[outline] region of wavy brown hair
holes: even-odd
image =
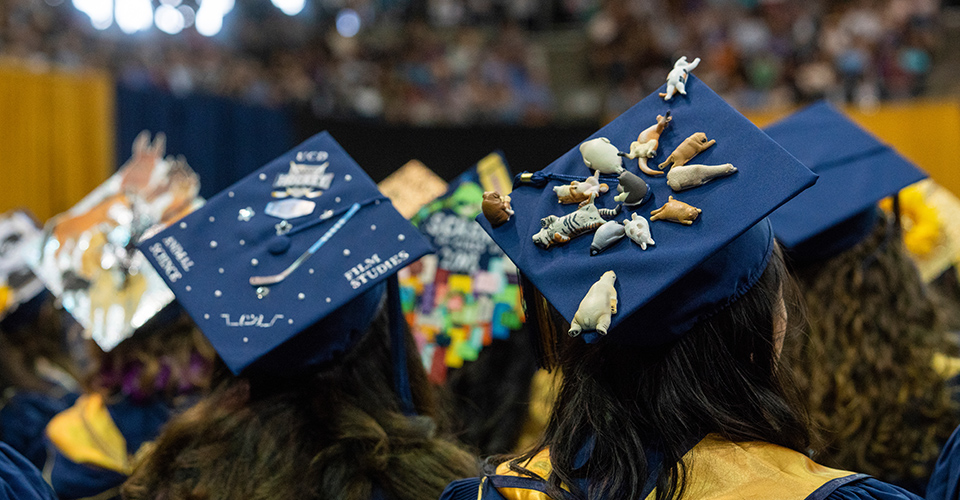
[[[901,243],[898,227],[881,216],[871,234],[862,242],[838,256],[797,267],[795,272],[807,305],[808,338],[799,344],[795,366],[815,426],[819,428],[824,447],[814,458],[826,465],[865,473],[921,491],[944,443],[958,423],[957,409],[944,378],[932,368],[934,353],[952,353],[952,346],[935,298],[931,295]]]
[[[37,374],[37,363],[44,359],[75,379],[80,379],[80,370],[70,355],[64,331],[68,323],[67,313],[58,307],[55,300],[51,294],[45,292],[32,300],[37,301],[36,307],[27,312],[18,310],[13,313],[25,315],[18,321],[7,320],[0,323],[0,389],[13,388],[54,394],[62,390]]]
[[[377,491],[394,500],[435,499],[451,480],[478,474],[478,465],[474,457],[443,436],[436,411],[436,404],[411,336],[406,333],[407,361],[417,417],[404,415],[394,389],[386,314],[382,310],[365,336],[336,363],[294,381],[268,380],[261,378],[229,377],[208,397],[170,422],[156,442],[156,447],[136,469],[121,491],[127,500],[163,498],[201,500],[232,499],[368,499]]]

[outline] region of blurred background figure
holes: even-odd
[[[800,341],[796,365],[803,394],[823,438],[823,450],[815,456],[826,465],[865,472],[922,494],[943,444],[960,420],[959,408],[946,381],[950,375],[936,368],[935,360],[958,353],[956,341],[945,326],[944,301],[928,289],[903,243],[899,213],[889,214],[878,209],[877,202],[922,179],[927,175],[826,103],[817,103],[766,128],[769,135],[821,176],[816,185],[782,207],[771,216],[777,236],[784,245],[807,305],[807,335]]]

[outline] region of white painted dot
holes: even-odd
[[[266,174],[262,173],[258,176],[261,181],[266,180]]]
[[[340,203],[341,202],[341,198],[340,197],[336,197],[335,200],[336,203]]]
[[[239,243],[241,246],[245,245],[245,240],[241,239],[240,241],[239,239]]]
[[[298,295],[298,299],[300,300],[304,300],[305,298],[305,294],[303,293],[299,293]]]
[[[187,224],[185,222],[181,222],[179,225],[179,226],[181,229],[185,229],[187,228]]]
[[[231,192],[228,192],[228,196],[231,198],[232,198],[236,195],[235,194],[233,191],[229,191]]]
[[[225,272],[223,268],[219,268],[218,271],[220,274],[224,274],[224,272]]]
[[[209,314],[204,314],[204,319],[209,319],[210,315],[209,317]]]
[[[381,199],[380,201],[379,199],[374,201],[375,205],[379,205],[381,203]]]
[[[210,223],[215,222],[215,217],[211,216],[208,219]]]
[[[344,177],[345,181],[349,181],[348,182],[352,180],[352,175],[348,174],[347,173]]]
[[[377,227],[376,225],[371,225],[370,228],[373,231],[375,231]]]
[[[216,298],[217,297],[221,297],[222,296],[222,292],[219,290],[215,290],[214,294]]]
[[[313,268],[309,268],[311,269],[308,269],[308,273],[310,274],[314,274],[315,270]]]
[[[216,241],[211,241],[210,243],[210,247],[213,248],[217,248],[218,245]]]
[[[350,251],[349,249],[344,249],[343,251],[343,255],[345,256],[349,256],[351,252]]]
[[[188,284],[185,288],[186,291],[188,292],[192,290],[192,287],[189,285]]]
[[[404,241],[405,239],[405,235],[403,234],[399,234],[397,237],[398,241]]]
[[[244,343],[247,343],[249,341],[248,337],[243,337],[243,339],[242,339]]]
[[[252,259],[251,260],[251,265],[253,266],[257,266],[259,263],[258,259],[254,258]]]
[[[288,324],[292,325],[294,322],[294,320],[292,319],[288,319]]]
[[[326,297],[325,302],[329,303],[331,302],[331,298],[330,297]]]

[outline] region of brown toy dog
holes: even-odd
[[[659,164],[658,169],[663,170],[667,165],[676,166],[683,166],[699,153],[709,148],[715,144],[715,140],[708,140],[704,132],[697,132],[685,139],[667,158],[663,163]]]
[[[483,193],[481,208],[483,214],[493,227],[497,227],[507,222],[514,212],[510,204],[510,197],[506,195],[502,196],[497,191],[488,191]]]
[[[691,225],[698,217],[702,210],[675,199],[669,195],[669,200],[661,207],[652,211],[650,221],[662,220],[680,223],[686,225]]]

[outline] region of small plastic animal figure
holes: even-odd
[[[668,165],[677,166],[684,165],[699,153],[713,146],[717,142],[714,140],[708,140],[704,132],[697,132],[687,138],[669,155],[665,161],[657,167],[662,170]]]
[[[700,186],[716,178],[731,175],[739,170],[731,164],[728,163],[720,165],[703,165],[699,164],[675,166],[670,170],[667,176],[667,184],[675,191],[679,191]]]
[[[624,221],[625,233],[630,239],[640,246],[642,250],[646,250],[648,245],[655,245],[655,241],[653,240],[649,224],[646,219],[634,212],[631,219]]]
[[[696,57],[692,63],[687,62],[686,56],[682,56],[676,61],[672,70],[668,73],[667,80],[667,86],[666,93],[658,94],[668,102],[676,92],[686,96],[685,85],[689,73],[697,67],[701,59]]]
[[[598,228],[594,234],[594,238],[590,247],[590,255],[595,256],[621,240],[625,234],[624,226],[616,221],[611,220],[606,222]]]
[[[488,191],[483,193],[481,207],[482,212],[493,227],[498,227],[508,221],[514,213],[510,203],[510,197],[507,195],[501,195],[495,191]]]
[[[595,330],[602,335],[606,335],[611,322],[612,315],[617,313],[618,298],[614,285],[617,275],[612,271],[606,271],[598,281],[593,284],[582,300],[574,316],[568,333],[571,337],[575,337],[585,330]]]
[[[568,185],[555,186],[552,190],[557,194],[560,204],[582,203],[589,199],[591,194],[599,195],[607,192],[609,189],[608,184],[599,182],[599,170],[583,181],[573,181]]]
[[[616,146],[612,145],[607,137],[600,137],[583,142],[579,147],[581,153],[585,164],[590,168],[605,174],[616,175],[624,170],[620,156],[620,152]]]
[[[602,217],[613,218],[620,212],[620,205],[615,209],[598,209],[594,203],[595,195],[591,195],[590,199],[576,211],[561,217],[550,215],[541,220],[541,230],[532,236],[534,243],[548,250],[552,245],[567,243],[573,238],[594,230],[598,228],[607,221]]]
[[[661,207],[651,212],[651,221],[662,220],[680,223],[686,225],[691,225],[698,217],[702,210],[675,199],[669,195],[669,200]]]
[[[618,195],[615,196],[614,200],[623,203],[628,207],[636,206],[646,201],[649,187],[642,179],[631,172],[625,170],[619,176],[619,183],[617,187]]]
[[[659,138],[669,122],[672,120],[670,110],[664,115],[658,115],[656,124],[649,127],[641,132],[638,137],[637,141],[631,143],[629,153],[622,155],[627,158],[632,159],[638,159],[638,164],[639,168],[643,173],[653,176],[663,175],[663,172],[651,169],[647,165],[647,159],[655,157],[658,144]]]

